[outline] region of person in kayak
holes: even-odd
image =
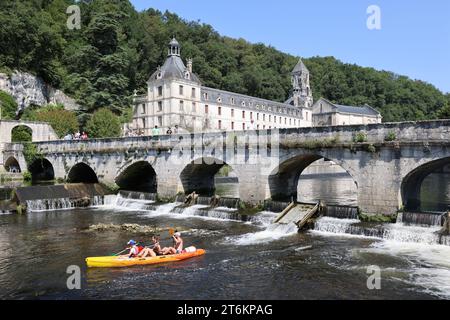
[[[152,247],[146,247],[139,253],[138,257],[141,258],[151,257],[155,257],[158,255],[162,255],[162,250],[159,242],[160,240],[160,236],[158,235],[156,235],[152,237],[152,241],[153,245]]]
[[[184,252],[183,249],[183,240],[181,237],[181,233],[179,232],[175,232],[172,238],[173,238],[174,242],[174,247],[163,248],[162,250],[162,254],[165,255],[180,254]]]
[[[131,240],[126,244],[128,245],[129,253],[126,255],[121,256],[121,257],[126,258],[133,258],[137,257],[142,250],[143,248],[139,246],[138,245],[136,241],[132,240]]]

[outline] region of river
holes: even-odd
[[[164,205],[153,210],[143,210],[138,206],[120,205],[112,199],[107,205],[94,208],[36,212],[21,216],[13,214],[0,214],[0,299],[450,299],[450,246],[433,244],[432,237],[435,228],[392,226],[389,240],[374,237],[348,235],[345,230],[357,221],[322,218],[315,230],[300,234],[291,229],[273,228],[270,224],[276,214],[266,212],[249,222],[234,221],[227,219],[195,216],[195,209],[189,209],[179,213],[170,212],[176,204]],[[86,269],[84,261],[85,257],[107,255],[121,250],[130,238],[150,242],[144,235],[121,231],[88,231],[89,227],[100,223],[119,225],[130,223],[148,226],[181,229],[186,243],[208,250],[205,256],[178,263],[122,269]],[[338,174],[319,177],[313,170],[302,177],[299,184],[299,194],[302,200],[310,201],[327,194],[329,202],[352,204],[353,180]],[[72,265],[81,266],[82,290],[67,290],[67,267]],[[369,290],[367,286],[368,275],[367,268],[374,265],[381,269],[381,290]],[[229,185],[218,188],[232,195],[235,188]],[[163,244],[170,245],[168,232],[162,232]],[[302,250],[306,246],[312,246],[311,250]]]

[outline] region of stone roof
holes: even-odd
[[[296,73],[303,72],[309,73],[309,71],[303,62],[301,58],[300,58],[297,64],[294,68],[292,72],[292,73]]]

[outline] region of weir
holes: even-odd
[[[31,186],[32,187],[20,187],[15,189],[12,202],[19,206],[25,207],[29,211],[35,211],[54,210],[101,205],[104,204],[104,196],[109,193],[101,184],[67,184],[65,185]]]

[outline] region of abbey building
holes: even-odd
[[[192,60],[188,59],[186,65],[181,58],[181,46],[174,38],[169,44],[168,56],[163,66],[159,67],[149,78],[147,94],[134,97],[134,108],[133,123],[129,125],[129,130],[138,130],[145,135],[152,135],[152,129],[156,126],[164,133],[170,128],[178,127],[180,132],[198,132],[244,130],[256,130],[299,127],[312,127],[314,123],[314,108],[308,69],[300,59],[291,74],[293,88],[292,95],[286,102],[282,103],[207,87],[203,86],[198,76],[194,73]]]

